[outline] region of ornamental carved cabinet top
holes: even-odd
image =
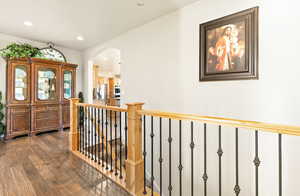
[[[69,99],[75,97],[76,81],[76,71],[77,65],[68,63],[42,59],[34,58],[29,59],[25,58],[20,59],[7,60],[7,92],[6,90],[7,124],[6,139],[12,138],[20,135],[31,134],[35,134],[46,131],[55,130],[61,130],[70,126]]]

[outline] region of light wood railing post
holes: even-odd
[[[144,103],[133,103],[127,104],[128,114],[128,157],[126,161],[126,188],[132,193],[138,195],[143,190],[144,182],[144,161],[142,155],[142,137],[141,116],[136,111],[141,110]]]
[[[73,151],[77,150],[78,144],[79,143],[78,138],[78,132],[77,128],[78,120],[78,110],[76,104],[79,103],[79,98],[74,98],[70,99],[70,125],[69,142],[69,146],[71,151]]]

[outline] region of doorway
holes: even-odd
[[[120,106],[121,98],[121,76],[120,72],[121,64],[121,53],[119,49],[111,48],[101,51],[93,60],[93,88],[92,93],[93,103],[98,104],[113,106]]]

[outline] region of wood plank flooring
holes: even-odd
[[[124,191],[83,161],[78,158],[68,150],[68,132],[53,132],[31,137],[27,137],[19,138],[2,143],[0,141],[0,196],[74,196],[130,196]]]

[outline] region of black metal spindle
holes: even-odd
[[[191,142],[190,146],[191,150],[191,196],[195,195],[194,194],[194,146],[195,148],[194,139],[194,124],[195,123],[191,122]]]
[[[179,120],[179,167],[178,165],[179,173],[179,195],[182,196],[182,172],[183,168],[182,163],[182,120]]]
[[[77,151],[80,151],[80,141],[81,137],[80,139],[81,129],[80,114],[80,106],[77,106],[77,139],[78,143],[77,147]]]
[[[260,195],[259,194],[259,182],[258,169],[260,165],[261,162],[259,158],[258,151],[258,146],[259,142],[258,137],[258,131],[255,131],[255,157],[253,163],[254,161],[255,169],[255,190],[256,196]]]
[[[207,196],[207,182],[208,178],[207,171],[207,126],[205,122],[204,127],[204,173],[202,177],[204,182],[204,196]]]
[[[94,126],[94,116],[93,118],[94,113],[94,109],[95,108],[91,107],[91,114],[90,118],[91,128],[90,126],[91,133],[90,138],[91,136],[91,144],[89,150],[90,150],[89,153],[90,151],[91,160],[93,160],[94,154],[93,156],[94,141],[94,132],[93,134]]]
[[[91,137],[91,130],[90,132],[91,126],[91,108],[88,107],[88,149],[87,147],[88,154],[88,158],[90,158],[90,151]]]
[[[128,149],[128,132],[127,117],[127,112],[125,112],[125,158],[127,161]]]
[[[91,106],[90,111],[90,122],[89,120],[90,124],[90,143],[89,150],[89,154],[91,158],[92,161],[93,159],[93,109]]]
[[[153,196],[153,191],[154,185],[153,187],[154,179],[154,174],[153,170],[155,169],[153,169],[154,165],[153,162],[154,144],[154,140],[153,142],[154,138],[153,125],[153,116],[151,116],[151,135],[150,133],[151,141],[151,196]]]
[[[81,151],[80,145],[81,139],[81,123],[80,110],[80,106],[77,106],[77,134],[78,132],[77,136],[78,138],[78,142],[77,151],[81,152],[79,151]]]
[[[235,159],[236,163],[235,162],[236,166],[236,184],[234,188],[234,191],[236,195],[237,196],[239,195],[241,190],[239,184],[239,136],[238,138],[239,133],[238,128],[236,128],[235,133],[235,155],[236,155]]]
[[[279,196],[282,196],[282,134],[278,134],[278,151],[279,157],[278,155],[279,161]]]
[[[101,145],[102,143],[101,147],[102,145],[101,152],[102,155],[101,156],[102,167],[106,166],[104,164],[104,153],[105,155],[104,148],[104,112],[102,107],[101,112]]]
[[[84,150],[83,146],[84,148],[84,109],[82,105],[80,108],[80,110],[81,114],[80,112],[81,118],[81,143],[80,141],[81,147],[81,152],[82,154]]]
[[[91,149],[90,147],[91,160],[94,160],[94,132],[95,126],[94,119],[95,121],[94,116],[94,110],[96,109],[92,107],[91,110]]]
[[[82,115],[81,110],[81,106],[78,107],[79,122],[79,138],[78,143],[79,141],[78,145],[79,143],[79,151],[81,154],[82,150],[82,147],[81,149],[82,145],[82,118],[81,113]]]
[[[84,125],[84,108],[85,107],[81,106],[81,153],[85,152],[84,151],[84,130],[85,132]]]
[[[98,132],[97,130],[98,136],[98,148],[97,152],[98,156],[98,164],[101,164],[100,160],[101,158],[100,159],[101,155],[100,157],[101,153],[101,132],[100,128],[101,122],[100,110],[98,107],[97,111],[98,113],[97,118],[98,116],[97,120],[98,118],[97,122],[98,122],[97,126],[98,130],[97,128]]]
[[[122,173],[122,166],[123,168],[122,161],[122,150],[123,152],[122,147],[122,112],[119,112],[119,123],[120,127],[119,125],[120,137],[120,148],[119,146],[120,151],[119,155],[120,159],[120,174],[119,178],[121,179],[123,178]]]
[[[106,131],[106,138],[105,136],[106,140],[106,153],[105,157],[106,161],[106,170],[110,169],[108,167],[108,112],[106,108],[105,113],[106,113],[105,118],[106,120],[105,125],[106,129],[105,127]]]
[[[97,110],[98,109],[94,108],[94,153],[93,151],[94,157],[94,161],[97,162]]]
[[[163,179],[162,174],[162,165],[163,161],[162,154],[162,119],[160,116],[159,123],[159,136],[160,140],[159,138],[160,144],[159,143],[160,148],[159,146],[160,150],[159,158],[160,170],[160,195],[162,195],[162,177]]]
[[[83,140],[84,148],[84,155],[87,156],[87,120],[88,122],[87,117],[87,109],[85,106],[84,111],[84,142]]]
[[[169,117],[169,136],[168,140],[169,146],[169,184],[168,188],[169,192],[169,196],[173,195],[172,194],[172,188],[173,190],[172,183],[172,136],[171,131],[172,127],[171,124],[171,120]]]
[[[114,141],[115,145],[115,176],[119,175],[118,174],[117,166],[118,156],[118,151],[117,136],[117,113],[115,110],[114,115],[114,123],[115,131],[115,135],[114,139],[115,137],[115,143]]]
[[[112,125],[112,112],[110,109],[110,162],[111,166],[110,169],[111,167],[110,171],[113,172],[113,157],[112,159],[113,148],[112,143],[113,145],[112,137],[112,133],[113,135],[112,130],[113,132],[112,128],[113,130]]]
[[[221,130],[221,126],[219,126],[219,146],[217,154],[218,154],[219,158],[219,196],[223,195],[222,194],[222,158],[223,152],[221,142],[222,142],[221,138],[222,140],[221,135],[222,137]]]
[[[147,155],[146,150],[146,117],[144,114],[143,119],[143,129],[144,133],[143,138],[144,139],[143,143],[144,147],[143,148],[144,164],[144,189],[143,194],[147,194],[146,187],[146,153]]]

